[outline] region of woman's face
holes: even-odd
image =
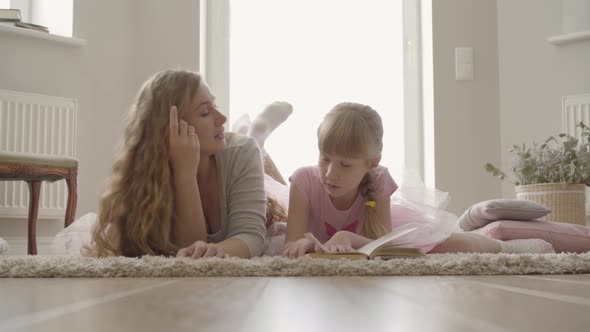
[[[223,125],[227,119],[223,114],[219,112],[215,103],[215,98],[206,84],[202,81],[192,101],[188,112],[182,114],[182,119],[186,121],[189,126],[193,126],[200,143],[200,148],[201,154],[205,154],[210,155],[223,150],[226,145],[224,137],[224,129]]]

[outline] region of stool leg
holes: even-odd
[[[27,181],[29,189],[30,196],[29,203],[28,226],[28,255],[37,255],[36,233],[36,229],[38,213],[39,198],[40,196],[41,181]]]
[[[66,180],[68,191],[68,198],[65,219],[64,224],[64,228],[69,226],[74,220],[77,202],[77,173],[73,172]]]

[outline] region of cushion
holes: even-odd
[[[64,156],[56,155],[37,154],[14,152],[0,151],[0,163],[4,164],[19,165],[28,165],[42,167],[55,167],[73,169],[78,167],[78,160],[74,158]]]
[[[9,248],[7,242],[1,238],[0,239],[0,255],[6,254],[7,253]]]
[[[465,231],[469,231],[477,229],[497,220],[513,220],[526,221],[544,217],[551,212],[551,209],[533,201],[521,199],[494,199],[481,202],[473,205],[465,211],[458,221],[461,228]]]
[[[572,252],[581,253],[590,251],[590,227],[573,224],[544,221],[527,222],[512,220],[500,220],[491,223],[472,232],[480,234],[499,240],[529,239],[531,238],[542,239],[552,244],[556,252]]]

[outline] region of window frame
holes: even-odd
[[[8,0],[9,8],[15,9],[19,9],[21,14],[21,21],[26,22],[31,22],[31,17],[32,17],[31,13],[32,9],[32,0]]]

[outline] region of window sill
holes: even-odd
[[[78,38],[72,37],[68,37],[42,32],[37,31],[24,28],[10,26],[4,25],[0,25],[0,33],[7,34],[11,34],[25,37],[38,39],[45,40],[58,43],[69,46],[76,47],[80,47],[86,45],[86,40]]]
[[[557,45],[562,45],[582,42],[583,41],[590,41],[590,29],[585,31],[581,31],[567,34],[565,34],[549,37],[547,41],[552,44]]]

